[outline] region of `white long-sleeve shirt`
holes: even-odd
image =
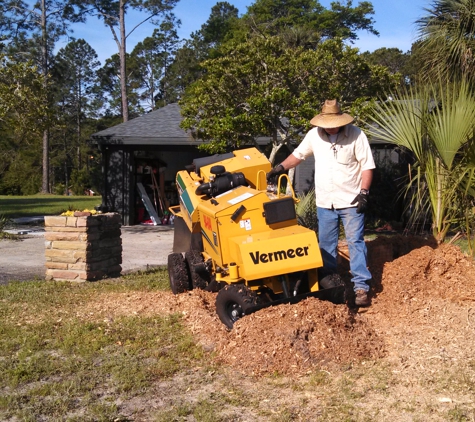
[[[293,155],[300,160],[304,160],[313,153],[315,160],[315,182],[316,202],[318,207],[339,209],[356,206],[351,203],[360,192],[362,179],[362,171],[375,169],[375,165],[372,153],[366,136],[362,130],[353,125],[346,125],[332,141],[323,129],[316,127],[308,132],[298,147],[294,150]]]

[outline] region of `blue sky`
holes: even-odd
[[[372,16],[376,22],[375,27],[380,33],[379,37],[366,32],[359,33],[359,40],[353,45],[363,51],[372,51],[381,47],[395,47],[405,52],[409,50],[417,35],[414,23],[417,19],[426,14],[423,8],[430,8],[430,0],[370,0],[376,13]],[[175,9],[175,15],[183,22],[179,31],[180,38],[188,38],[191,32],[198,30],[208,20],[212,7],[220,0],[180,0]],[[73,37],[84,38],[96,51],[102,64],[110,56],[118,51],[109,29],[104,26],[102,22],[94,18],[89,18],[88,23],[75,25]],[[137,28],[127,41],[127,51],[131,51],[137,42],[152,34],[154,27],[148,23]],[[246,13],[247,7],[255,0],[226,0],[237,8],[240,14]],[[135,23],[139,22],[139,16],[128,15],[126,24],[128,32],[133,28]],[[319,0],[323,6],[329,8],[332,0]],[[353,0],[353,6],[358,4],[359,0]],[[65,42],[57,48],[65,46]]]

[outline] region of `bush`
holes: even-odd
[[[313,188],[306,193],[298,193],[296,197],[300,200],[296,205],[297,220],[299,224],[305,227],[315,231],[317,230],[317,218],[316,205],[315,192]]]
[[[6,227],[6,226],[12,221],[3,214],[0,214],[0,232],[3,232]]]
[[[57,195],[65,195],[66,191],[66,187],[65,184],[62,183],[58,183],[54,185],[54,194]]]

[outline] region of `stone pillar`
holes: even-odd
[[[121,274],[122,252],[121,227],[121,216],[116,213],[111,213],[92,215],[88,213],[75,212],[73,216],[45,216],[45,238],[46,280],[87,281],[92,281],[110,277],[117,277]]]

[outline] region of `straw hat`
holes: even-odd
[[[354,118],[347,114],[342,112],[339,104],[336,99],[332,100],[326,100],[322,108],[321,113],[312,118],[310,122],[313,126],[317,126],[323,128],[332,128],[341,127],[351,123],[354,121]]]

